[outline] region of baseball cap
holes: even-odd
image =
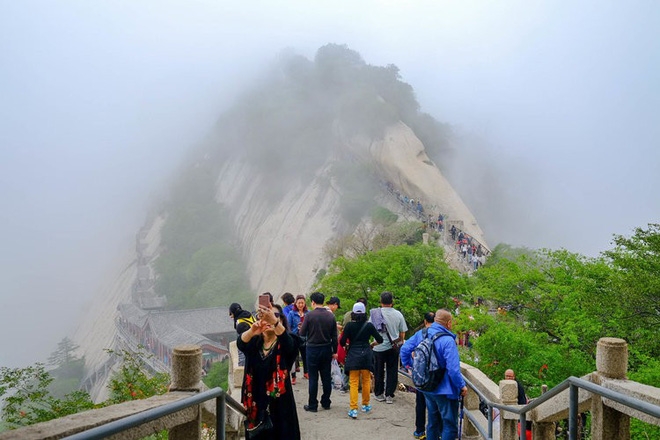
[[[366,313],[365,305],[362,303],[359,302],[354,304],[352,312],[357,314],[359,313],[363,314]]]

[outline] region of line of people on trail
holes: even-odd
[[[403,315],[393,307],[394,298],[391,292],[385,291],[380,296],[380,307],[371,309],[367,317],[366,299],[359,299],[344,316],[341,323],[336,322],[335,313],[341,306],[339,298],[333,296],[325,304],[325,294],[316,291],[309,296],[311,306],[308,310],[306,298],[302,295],[295,297],[290,293],[282,296],[284,307],[273,303],[270,293],[270,304],[260,304],[251,324],[246,322],[248,313],[238,304],[231,304],[230,311],[238,334],[237,347],[245,356],[244,378],[242,387],[241,400],[247,412],[246,439],[300,440],[300,429],[292,387],[296,382],[296,373],[301,361],[305,377],[308,381],[308,401],[303,407],[306,412],[317,413],[320,407],[326,410],[332,406],[331,394],[333,389],[332,370],[338,358],[338,351],[344,350],[343,369],[348,382],[350,401],[347,416],[356,420],[360,413],[367,414],[372,413],[371,395],[372,385],[375,400],[393,405],[398,383],[399,360],[405,369],[413,366],[413,353],[425,338],[442,333],[451,337],[432,339],[438,362],[447,370],[443,378],[433,389],[417,393],[415,430],[413,434],[415,439],[454,440],[458,433],[458,415],[459,399],[467,393],[467,387],[461,375],[456,337],[452,330],[452,313],[444,308],[425,316],[426,326],[406,341],[404,336],[408,329]],[[319,378],[321,383],[321,395],[319,400]]]
[[[384,182],[384,185],[388,192],[395,196],[404,209],[417,216],[418,219],[424,223],[428,228],[437,229],[440,233],[443,229],[444,225],[444,215],[440,212],[437,217],[428,212],[438,208],[436,206],[432,206],[429,210],[425,210],[424,206],[421,201],[408,196],[395,189],[391,182]]]
[[[475,271],[485,263],[487,252],[479,242],[453,224],[449,230],[451,237],[452,243],[454,243],[456,251]],[[416,200],[402,193],[395,188],[391,182],[384,182],[386,189],[393,195],[397,197],[403,208],[414,214],[430,229],[434,229],[441,233],[444,229],[445,217],[441,212],[436,216],[425,210],[420,200]]]
[[[487,251],[482,247],[481,243],[479,243],[468,234],[456,227],[456,225],[452,225],[449,231],[451,236],[452,242],[454,242],[455,250],[461,255],[464,260],[472,266],[473,270],[476,270],[485,264]]]

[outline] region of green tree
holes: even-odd
[[[84,375],[84,359],[76,356],[75,351],[79,348],[70,338],[66,337],[59,342],[56,350],[52,352],[48,359],[48,364],[55,367],[49,371],[53,380],[48,387],[49,392],[56,398],[64,398],[68,394],[78,390],[82,379]]]
[[[601,337],[616,335],[620,330],[615,319],[610,318],[610,307],[604,300],[610,287],[611,269],[603,259],[591,259],[564,250],[556,251],[543,250],[535,252],[513,252],[514,259],[501,257],[480,269],[475,276],[472,291],[475,296],[486,298],[497,307],[501,307],[508,314],[516,318],[519,324],[532,331],[546,334],[550,340],[570,348],[594,354],[597,340]]]
[[[660,341],[657,337],[657,330],[660,326],[660,224],[649,224],[647,228],[636,228],[633,235],[629,237],[614,235],[614,249],[604,252],[604,256],[611,262],[615,272],[612,284],[612,288],[605,299],[616,311],[615,317],[620,321],[621,334],[639,350],[647,356],[656,357],[660,356]]]
[[[227,359],[221,362],[217,362],[213,363],[208,373],[203,379],[203,381],[207,387],[212,388],[219,387],[227,391],[228,387],[229,359]]]
[[[411,328],[422,322],[424,312],[442,307],[449,307],[453,304],[452,297],[460,296],[466,292],[467,284],[463,276],[450,268],[444,260],[444,251],[439,247],[423,245],[392,246],[354,258],[340,257],[333,261],[327,273],[317,287],[328,296],[335,295],[350,304],[360,297],[366,297],[370,306],[376,307],[380,300],[380,293],[387,290],[393,292],[395,299],[395,307],[400,310]]]
[[[476,366],[496,382],[503,378],[505,369],[511,368],[515,370],[518,378],[526,386],[528,394],[533,397],[540,395],[540,387],[543,383],[553,387],[570,376],[581,376],[593,370],[595,366],[593,359],[587,353],[569,349],[548,339],[547,335],[527,330],[513,322],[502,319],[489,327],[487,331],[474,340],[473,349],[478,355]]]
[[[75,391],[68,394],[62,399],[55,398],[48,392],[48,387],[54,379],[46,370],[44,364],[39,363],[25,368],[14,368],[0,367],[0,397],[3,401],[2,412],[2,419],[6,427],[12,429],[50,420],[93,408],[94,404],[87,393],[82,391]]]
[[[108,387],[110,391],[110,396],[106,405],[147,398],[156,395],[163,394],[167,391],[170,380],[169,374],[161,373],[149,374],[143,358],[152,356],[141,349],[136,354],[125,350],[116,351],[112,350],[105,350],[111,355],[118,356],[121,360],[121,368],[112,376]]]
[[[57,349],[49,356],[48,361],[49,365],[60,366],[67,364],[79,358],[75,355],[75,351],[79,348],[69,337],[64,337],[58,344]]]

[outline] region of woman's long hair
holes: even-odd
[[[366,322],[367,318],[366,314],[364,313],[357,313],[351,312],[351,317],[352,321],[359,322]]]
[[[297,307],[297,303],[299,299],[303,299],[305,301],[305,305],[302,311],[307,313],[308,309],[306,301],[306,297],[303,295],[297,295],[292,309],[294,311],[298,312],[301,310]]]
[[[274,304],[273,307],[277,309],[279,313],[279,318],[283,325],[285,329],[290,330],[288,320],[286,316],[283,312],[283,310],[282,306],[278,304]]]

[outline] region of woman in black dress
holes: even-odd
[[[237,342],[237,347],[246,354],[246,364],[242,390],[241,401],[247,412],[247,439],[300,440],[300,432],[295,402],[289,375],[289,369],[295,358],[297,351],[293,339],[283,324],[276,309],[259,306],[259,320],[254,323],[249,330],[243,332]],[[260,432],[260,425],[267,426],[267,417],[272,421],[272,428]]]

